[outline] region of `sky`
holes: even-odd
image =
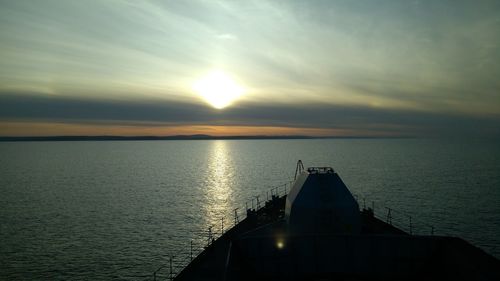
[[[167,135],[190,134],[233,135],[394,136],[500,136],[500,1],[402,1],[398,0],[256,1],[126,1],[110,0],[10,1],[0,0],[0,136],[87,135]],[[221,73],[241,89],[240,95],[225,108],[214,108],[196,88],[197,83],[214,73]]]

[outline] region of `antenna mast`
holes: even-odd
[[[305,170],[303,164],[301,160],[298,160],[295,173],[294,180],[296,180],[298,174],[302,173]]]

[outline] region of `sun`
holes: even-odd
[[[193,85],[193,89],[208,103],[215,108],[220,109],[227,107],[243,94],[244,91],[242,86],[241,86],[236,82],[228,75],[221,71],[214,71],[199,80]]]

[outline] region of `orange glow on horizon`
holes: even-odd
[[[214,136],[253,136],[258,135],[275,136],[294,135],[317,136],[360,136],[373,135],[373,132],[358,131],[343,129],[315,128],[284,127],[270,126],[238,126],[188,125],[138,124],[94,124],[72,123],[44,122],[8,121],[0,122],[0,136],[100,136],[104,135],[115,136],[165,136],[202,134]]]

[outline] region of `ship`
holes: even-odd
[[[290,190],[281,196],[276,191],[263,205],[246,207],[246,218],[238,222],[236,216],[234,226],[221,234],[217,239],[211,238],[201,252],[194,257],[192,251],[189,263],[174,274],[171,260],[169,278],[176,281],[194,281],[273,280],[277,281],[312,280],[500,280],[500,261],[481,249],[458,237],[435,235],[433,227],[428,234],[413,234],[411,217],[409,223],[409,231],[395,226],[391,220],[390,208],[385,221],[374,216],[374,207],[361,206],[337,173],[330,167],[312,167],[305,169],[300,159],[296,165],[294,181],[290,185]]]

